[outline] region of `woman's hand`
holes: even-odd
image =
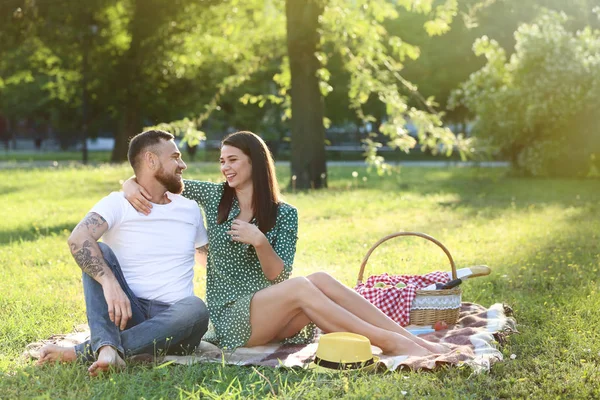
[[[257,226],[247,222],[237,219],[232,222],[231,230],[226,232],[231,236],[231,240],[251,245],[257,247],[266,242],[267,240],[264,234],[259,230]]]
[[[135,177],[132,177],[123,183],[123,191],[126,199],[137,211],[147,215],[150,213],[152,206],[149,200],[151,197],[147,191],[143,187],[137,183]]]

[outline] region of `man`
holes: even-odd
[[[152,195],[153,211],[149,217],[136,212],[120,192],[114,192],[97,203],[81,222],[75,227],[68,240],[72,255],[82,270],[87,315],[91,333],[89,341],[71,348],[47,345],[40,352],[40,363],[59,360],[68,362],[80,359],[95,362],[88,368],[92,376],[112,368],[119,368],[125,365],[124,358],[131,355],[153,353],[178,353],[192,350],[198,345],[208,326],[208,312],[203,301],[193,295],[193,272],[195,248],[204,248],[207,242],[207,235],[197,203],[179,196],[183,189],[182,171],[187,168],[171,134],[156,129],[138,134],[130,141],[128,157],[139,182]],[[103,243],[96,242],[102,237]]]

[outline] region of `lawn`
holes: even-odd
[[[49,151],[45,150],[41,151],[28,150],[20,150],[18,151],[0,151],[0,162],[8,163],[8,164],[20,162],[40,162],[44,163],[50,161],[75,161],[77,162],[82,160],[82,151]],[[111,151],[90,151],[88,154],[88,159],[90,163],[100,163],[110,161]]]
[[[54,161],[71,161],[78,162],[82,160],[82,151],[52,151],[46,150],[38,151],[32,150],[4,151],[0,150],[0,163],[13,164],[27,162],[37,162],[46,163]],[[418,151],[414,151],[407,154],[400,150],[395,150],[382,153],[388,161],[404,161],[460,161],[460,155],[455,152],[449,157],[439,154],[435,155]],[[364,160],[363,151],[353,151],[327,150],[326,153],[328,161],[360,161]],[[220,154],[218,149],[199,149],[194,156],[194,161],[207,161],[211,162],[218,159]],[[110,161],[111,155],[111,151],[89,151],[88,158],[90,164],[105,163]],[[290,156],[289,150],[282,150],[277,153],[277,159],[289,161]],[[188,153],[184,150],[184,157],[186,161],[190,161],[191,159]]]
[[[426,232],[443,242],[451,251],[459,267],[485,263],[493,269],[492,275],[463,283],[463,299],[487,306],[502,301],[514,308],[520,334],[511,336],[503,351],[505,361],[494,365],[489,373],[474,376],[468,368],[451,368],[434,373],[401,372],[372,375],[356,373],[333,378],[302,371],[287,371],[214,365],[130,367],[122,373],[91,380],[81,364],[36,367],[22,355],[26,344],[59,333],[66,333],[85,321],[80,272],[65,243],[70,230],[102,196],[121,187],[119,181],[132,174],[127,166],[104,165],[89,167],[73,166],[52,168],[0,170],[0,226],[0,398],[192,398],[414,398],[600,398],[600,301],[598,275],[600,260],[600,187],[597,180],[535,180],[511,177],[504,169],[453,168],[445,169],[403,167],[397,174],[383,177],[355,167],[329,168],[329,190],[310,192],[285,192],[286,200],[300,209],[300,232],[294,274],[301,275],[325,269],[349,286],[355,283],[360,263],[369,246],[388,233],[404,230]],[[444,256],[434,245],[419,239],[397,238],[379,247],[369,261],[367,274],[386,272],[426,272],[449,268]],[[188,178],[219,180],[217,167],[192,166],[185,172]],[[205,295],[204,271],[198,268],[195,280],[196,294]],[[289,170],[278,170],[281,182],[289,180]]]

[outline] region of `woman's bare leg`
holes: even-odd
[[[299,332],[312,321],[310,319],[305,313],[301,311],[295,315],[285,327],[279,332],[275,338],[277,340],[282,340],[291,337]]]
[[[379,328],[359,318],[334,302],[306,278],[294,278],[284,282],[271,286],[256,293],[251,301],[250,318],[252,333],[247,345],[252,346],[265,344],[280,336],[285,331],[291,330],[290,322],[297,321],[303,322],[300,312],[304,314],[320,328],[327,332],[350,332],[360,334],[370,339],[371,343],[379,347],[386,353],[394,355],[411,355],[420,356],[429,355],[430,351],[422,347],[414,341],[395,332]]]
[[[395,332],[405,337],[410,339],[421,346],[435,353],[445,353],[451,349],[443,345],[430,342],[412,334],[391,319],[366,299],[325,272],[317,272],[306,277],[308,278],[316,287],[334,302],[359,318],[370,324],[383,329]]]

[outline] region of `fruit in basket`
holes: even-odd
[[[398,288],[405,288],[406,286],[407,285],[403,282],[398,282],[395,286]]]
[[[441,321],[441,320],[434,323],[433,327],[435,331],[439,331],[443,330],[448,329],[448,325],[445,321]]]
[[[373,285],[374,288],[384,289],[388,289],[392,287],[393,286],[384,282],[378,282]]]

